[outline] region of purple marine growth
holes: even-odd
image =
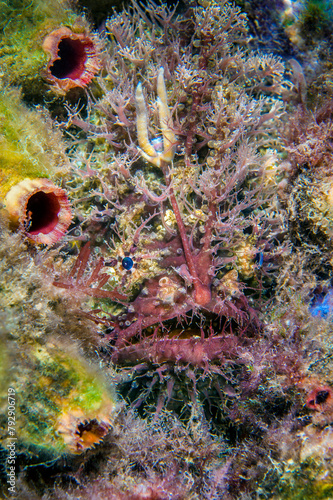
[[[106,175],[97,173],[107,205],[105,212],[109,218],[115,214],[110,245],[107,238],[102,247],[102,257],[92,259],[91,242],[85,243],[69,276],[56,278],[55,286],[113,302],[119,305],[91,311],[86,315],[96,322],[106,324],[113,349],[113,358],[162,359],[191,361],[189,352],[197,365],[203,366],[208,359],[221,357],[221,352],[232,353],[246,331],[252,337],[260,326],[257,311],[260,304],[261,277],[273,274],[283,250],[278,240],[272,243],[281,226],[281,221],[270,208],[268,200],[276,190],[275,152],[276,144],[275,132],[284,108],[280,95],[288,85],[283,78],[284,66],[275,56],[256,56],[243,49],[246,31],[244,19],[238,9],[227,4],[212,12],[223,19],[219,25],[203,10],[196,11],[198,26],[189,48],[182,44],[183,26],[176,20],[171,22],[171,13],[158,11],[156,21],[166,29],[161,36],[158,28],[141,32],[142,37],[151,36],[155,49],[147,60],[147,67],[134,55],[142,50],[150,44],[132,36],[141,21],[137,14],[109,23],[108,29],[115,42],[108,69],[111,89],[101,80],[104,96],[93,108],[104,121],[101,127],[74,117],[71,121],[92,138],[106,141],[112,149],[112,167]],[[156,81],[157,102],[149,105],[149,120],[144,92],[152,93]],[[137,45],[132,51],[123,47],[130,47],[134,40]],[[132,148],[135,133],[139,145]],[[165,78],[170,86],[168,99]],[[157,66],[158,60],[163,62],[163,68]],[[134,85],[139,79],[146,83]],[[277,94],[278,98],[263,96]]]
[[[162,170],[166,186],[164,192],[159,196],[146,190],[146,194],[155,205],[158,201],[160,211],[152,216],[162,215],[165,211],[165,202],[170,201],[176,221],[178,232],[165,242],[157,242],[151,245],[150,251],[167,246],[169,252],[160,265],[168,271],[145,282],[144,287],[134,300],[127,306],[128,298],[118,290],[107,291],[102,288],[107,282],[110,276],[102,272],[104,265],[104,259],[100,258],[88,277],[85,272],[90,255],[90,244],[86,244],[81,251],[77,261],[67,280],[55,281],[54,285],[64,288],[74,288],[94,297],[109,298],[122,304],[127,308],[126,316],[121,313],[121,321],[116,317],[109,318],[108,323],[114,327],[113,334],[118,336],[116,345],[120,346],[147,327],[161,325],[168,320],[185,318],[190,311],[194,314],[200,311],[210,312],[219,316],[235,319],[239,323],[253,321],[258,327],[258,322],[255,311],[250,307],[247,299],[236,284],[235,276],[229,278],[232,290],[223,290],[229,286],[227,282],[213,287],[215,275],[221,264],[221,259],[216,255],[219,247],[218,234],[227,224],[222,223],[219,206],[234,188],[234,184],[243,176],[247,166],[244,158],[237,171],[227,184],[220,181],[225,167],[219,165],[202,174],[200,198],[207,204],[208,217],[204,225],[204,234],[201,239],[194,239],[192,234],[184,224],[173,187],[173,160],[177,141],[175,135],[170,111],[168,107],[163,67],[158,71],[157,84],[157,100],[162,138],[162,147],[157,148],[149,141],[147,112],[142,87],[139,82],[136,91],[137,131],[140,155],[150,163]],[[130,257],[125,257],[123,267],[130,269],[132,265]],[[237,206],[239,212],[251,204],[247,200]]]

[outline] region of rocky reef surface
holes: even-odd
[[[6,0],[0,4],[0,344],[0,476],[2,497],[25,499],[167,500],[242,499],[326,499],[333,497],[332,435],[333,409],[333,291],[333,112],[332,63],[333,13],[329,0],[268,2],[212,0],[171,4],[73,1]]]

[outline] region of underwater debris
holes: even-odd
[[[43,75],[57,93],[64,94],[74,87],[86,87],[91,81],[101,67],[100,48],[100,44],[94,36],[89,33],[76,33],[66,27],[62,27],[48,34],[43,43],[43,50],[49,54],[49,59],[46,70],[43,71]]]
[[[72,214],[70,204],[65,191],[57,186],[47,179],[25,179],[18,184],[12,187],[5,197],[5,207],[14,226],[18,228],[29,240],[35,243],[44,244],[49,246],[59,241],[65,234],[72,220]]]

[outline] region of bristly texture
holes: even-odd
[[[284,136],[288,152],[289,168],[289,178],[281,194],[281,199],[286,207],[288,212],[290,234],[293,244],[303,252],[303,269],[310,269],[330,286],[333,275],[333,267],[331,257],[332,248],[333,214],[333,158],[332,141],[333,135],[332,98],[330,93],[327,102],[312,112],[301,104],[291,114],[284,130]]]
[[[148,2],[145,10],[135,3],[102,25],[105,44],[101,71],[89,88],[77,94],[76,109],[70,109],[58,100],[56,117],[67,116],[68,149],[56,152],[74,167],[62,184],[72,199],[73,221],[63,240],[50,249],[38,250],[1,227],[0,265],[2,280],[0,291],[4,310],[0,314],[6,333],[0,358],[4,402],[13,368],[18,386],[19,447],[17,477],[19,498],[69,498],[177,500],[272,498],[324,498],[332,489],[333,356],[330,293],[332,289],[333,180],[332,163],[332,105],[311,114],[306,109],[309,99],[304,65],[289,60],[289,83],[282,60],[267,53],[251,52],[245,16],[230,1],[203,1],[177,17],[173,10]],[[83,353],[90,362],[96,361],[123,400],[116,415],[99,385],[94,385],[81,358]],[[81,455],[53,458],[51,449],[37,451],[52,438]],[[26,143],[10,117],[7,121],[16,138],[10,151],[20,152]],[[35,152],[40,127],[31,114],[31,143]],[[317,307],[328,310],[326,319],[312,313]],[[76,358],[81,369],[69,370]],[[7,426],[1,426],[0,433],[6,439]],[[14,154],[10,176],[16,171]],[[56,142],[60,132],[49,136]]]
[[[277,164],[279,138],[275,136],[284,107],[280,96],[287,88],[282,61],[272,56],[260,56],[247,52],[246,19],[239,9],[222,0],[191,10],[187,18],[178,18],[166,7],[149,3],[145,14],[136,3],[129,11],[107,20],[106,31],[111,43],[106,64],[107,74],[98,80],[104,94],[98,102],[92,102],[89,116],[84,121],[74,110],[69,123],[79,127],[94,147],[78,185],[85,203],[89,197],[98,196],[98,204],[93,204],[87,218],[82,220],[83,240],[90,239],[96,219],[101,218],[107,230],[99,238],[101,258],[94,262],[87,246],[82,248],[77,264],[68,277],[57,277],[56,286],[117,302],[120,307],[104,306],[106,314],[93,314],[92,318],[110,325],[118,349],[131,338],[151,327],[170,329],[165,322],[175,320],[183,325],[194,322],[199,329],[201,316],[221,319],[213,333],[218,333],[224,321],[232,321],[251,331],[258,329],[260,322],[249,300],[249,289],[259,289],[263,272],[268,287],[283,248],[272,251],[271,240],[275,237],[279,221],[272,200],[268,209],[267,199],[280,180]],[[75,161],[82,167],[83,153],[81,145],[73,151]],[[157,82],[163,66],[166,90]],[[89,184],[97,186],[89,193],[84,192]],[[177,154],[167,154],[168,146]],[[146,127],[143,140],[140,129]],[[162,160],[153,160],[149,152]],[[141,153],[147,161],[140,160]]]

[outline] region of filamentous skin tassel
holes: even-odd
[[[211,292],[208,286],[199,279],[194,259],[190,247],[184,224],[182,219],[177,201],[171,183],[171,173],[169,167],[172,164],[174,156],[174,148],[176,141],[175,135],[172,129],[172,120],[170,110],[168,106],[166,89],[164,79],[164,69],[160,68],[157,79],[157,86],[159,117],[163,140],[163,147],[161,151],[157,150],[150,142],[148,136],[148,121],[144,97],[141,84],[137,85],[136,94],[137,118],[137,132],[141,155],[148,161],[162,170],[165,176],[166,182],[169,186],[169,197],[174,213],[182,243],[187,265],[189,270],[195,291],[194,294],[195,303],[199,306],[205,306],[209,304],[211,300]]]
[[[69,202],[65,191],[54,184],[50,180],[41,178],[42,179],[25,179],[13,187],[7,194],[5,200],[5,207],[8,212],[12,224],[25,234],[31,242],[48,245],[52,245],[61,239],[66,232],[71,222],[72,214]]]
[[[158,97],[157,101],[159,113],[160,126],[163,139],[163,150],[160,151],[153,146],[149,140],[148,133],[148,122],[146,106],[141,83],[138,84],[136,91],[136,101],[137,117],[136,121],[138,141],[141,155],[148,161],[157,167],[161,167],[162,162],[171,163],[174,156],[174,148],[176,141],[175,135],[172,129],[172,120],[167,101],[167,95],[164,78],[164,69],[160,68],[157,79],[157,91]]]

